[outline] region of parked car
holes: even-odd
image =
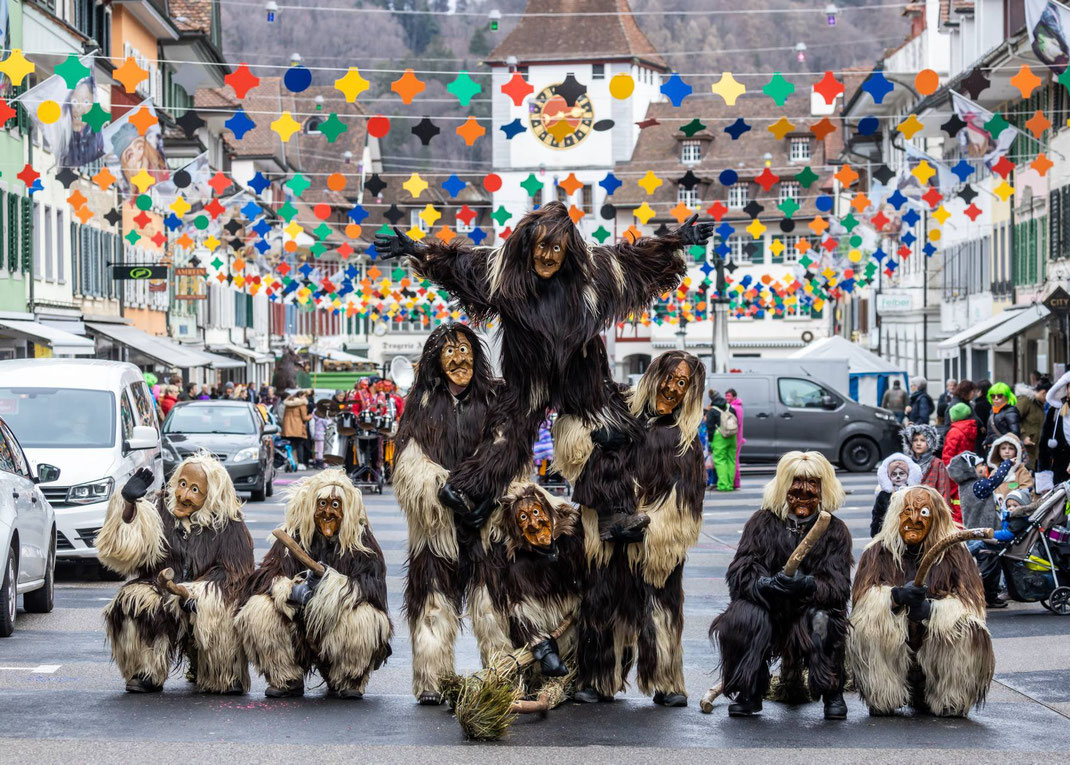
[[[58,558],[93,560],[98,555],[93,542],[102,527],[110,497],[140,467],[152,469],[156,480],[153,489],[162,487],[163,469],[158,422],[151,393],[138,368],[130,363],[90,359],[25,359],[0,362],[0,414],[18,438],[33,465],[50,464],[59,468],[63,481],[42,479],[41,489],[56,512]]]
[[[899,450],[899,427],[892,413],[880,408],[859,404],[816,379],[803,376],[763,374],[726,374],[709,376],[707,386],[722,393],[730,387],[738,391],[744,407],[743,434],[746,442],[741,453],[741,460],[757,462],[778,460],[785,452],[792,450],[812,450],[820,452],[831,461],[852,472],[872,471],[882,457]]]
[[[16,438],[6,423],[0,418],[0,565],[0,637],[10,636],[14,630],[18,596],[22,594],[25,611],[33,613],[47,613],[52,611],[54,602],[54,577],[56,558],[56,514],[37,483],[57,481],[61,472],[53,465],[39,464],[35,472]]]
[[[252,501],[262,501],[273,494],[275,473],[272,436],[279,432],[278,426],[265,421],[255,405],[244,401],[211,400],[180,402],[173,407],[163,425],[163,446],[165,475],[170,476],[184,458],[203,449],[213,454],[225,466],[238,492],[250,492]]]

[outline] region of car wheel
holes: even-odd
[[[254,502],[264,502],[266,498],[266,482],[267,480],[266,475],[261,477],[259,488],[254,489],[251,493],[251,500]]]
[[[850,472],[867,472],[874,469],[879,459],[879,451],[877,446],[872,440],[859,436],[848,439],[841,450],[841,465]]]
[[[18,575],[17,546],[12,542],[7,559],[2,582],[0,586],[0,637],[7,637],[13,634],[17,602],[17,587]]]
[[[56,535],[53,529],[47,563],[45,581],[43,586],[37,590],[24,594],[24,607],[27,612],[34,613],[51,613],[54,606],[54,592],[56,551]]]

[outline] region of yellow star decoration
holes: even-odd
[[[441,213],[430,203],[428,203],[418,216],[425,223],[428,230],[433,227],[439,218],[441,218]]]
[[[0,73],[7,75],[13,85],[17,87],[21,85],[25,77],[35,72],[36,68],[35,64],[26,59],[20,49],[14,49],[7,59],[0,63]]]
[[[655,214],[655,212],[645,200],[641,205],[633,210],[634,215],[644,226]]]
[[[370,82],[361,75],[357,67],[351,67],[345,75],[334,82],[334,87],[342,93],[345,97],[347,102],[355,102],[359,95],[365,91],[370,87]]]
[[[723,72],[720,80],[711,86],[711,91],[722,98],[727,106],[734,106],[738,97],[746,92],[746,86],[735,79],[732,73],[728,72]]]
[[[565,138],[573,133],[575,129],[564,119],[559,119],[546,130],[551,134],[557,143],[562,142]]]
[[[215,237],[210,235],[209,237],[204,240],[203,245],[210,251],[208,252],[213,252],[220,246],[221,242]]]
[[[1008,198],[1015,193],[1015,188],[1012,186],[1004,179],[993,191],[1000,197],[1001,201],[1007,201]]]
[[[931,213],[932,217],[936,219],[942,226],[951,214],[941,203],[938,208]]]
[[[636,183],[649,195],[653,194],[656,189],[662,185],[662,180],[655,175],[652,170],[648,170],[646,174]]]
[[[180,193],[169,207],[175,215],[180,218],[184,217],[186,213],[190,211],[191,206],[184,198]]]
[[[419,174],[414,172],[407,181],[401,185],[414,199],[418,199],[423,192],[428,188],[428,184]]]
[[[907,119],[897,125],[897,130],[905,136],[908,140],[925,127],[924,123],[918,120],[916,114],[910,114]]]
[[[244,286],[245,282],[245,278],[242,274],[238,274],[233,276],[232,283],[236,288],[240,288]]]
[[[145,193],[149,188],[155,184],[156,179],[143,168],[139,172],[130,178],[130,180],[138,189],[141,194]]]
[[[926,185],[936,172],[934,168],[924,159],[910,172],[922,185]]]
[[[294,133],[298,132],[301,127],[300,123],[295,120],[289,111],[284,111],[281,116],[270,124],[271,129],[278,134],[283,143],[288,142]]]
[[[412,239],[418,241],[422,240],[426,235],[425,231],[418,227],[412,227],[406,232],[407,236]]]
[[[303,232],[303,228],[294,220],[289,221],[291,222],[282,230],[292,239],[296,239],[299,234]]]
[[[751,234],[753,239],[757,241],[767,229],[767,227],[760,222],[756,217],[751,222],[745,229],[749,233]]]
[[[794,130],[795,126],[786,117],[782,116],[781,118],[771,125],[767,127],[767,130],[775,136],[777,140],[783,140],[786,135]]]
[[[781,240],[778,238],[774,239],[769,248],[775,258],[780,256],[785,248],[785,246]]]

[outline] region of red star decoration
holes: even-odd
[[[810,130],[818,140],[824,140],[826,136],[836,131],[836,125],[830,121],[828,117],[824,117],[818,122],[810,126]]]
[[[500,90],[513,101],[514,105],[520,107],[527,96],[533,93],[534,89],[532,85],[526,81],[520,72],[515,72],[508,82],[501,86]]]
[[[291,268],[286,262],[281,262],[276,268],[276,272],[283,276],[284,276],[290,272]]]
[[[902,260],[904,260],[910,257],[912,253],[910,248],[905,245],[901,245],[897,251],[897,253]]]
[[[348,243],[344,243],[336,249],[343,259],[347,259],[354,251],[352,247]]]
[[[260,79],[252,73],[247,64],[243,62],[231,73],[224,77],[225,84],[230,85],[239,100],[244,99],[249,90],[256,87],[260,84]]]
[[[213,198],[205,206],[205,210],[208,211],[212,218],[215,219],[226,210],[217,198]]]
[[[930,187],[928,191],[921,197],[930,207],[934,209],[939,205],[943,198],[942,194],[934,187]]]
[[[208,182],[215,192],[216,196],[221,195],[232,185],[232,182],[222,171],[218,171]]]
[[[15,117],[17,114],[16,110],[10,107],[5,99],[0,98],[0,127],[3,127],[7,121]]]
[[[513,231],[511,227],[507,227],[499,233],[499,237],[504,241],[511,235]]]
[[[975,221],[978,216],[983,212],[975,203],[971,203],[964,211],[964,214],[968,216],[972,220],[970,221]]]
[[[1006,179],[1009,174],[1015,169],[1016,165],[1004,155],[990,168],[1002,178]]]
[[[871,219],[871,223],[876,227],[878,231],[883,229],[891,221],[882,211],[878,211]]]
[[[813,85],[813,91],[822,96],[827,105],[831,105],[835,102],[836,97],[844,92],[844,85],[836,79],[832,71],[825,71],[823,78]]]
[[[138,228],[143,230],[152,220],[145,211],[141,211],[138,215],[133,218],[133,222],[137,225]]]
[[[827,237],[821,244],[822,247],[826,249],[829,253],[833,252],[838,246],[838,241],[831,237]]]
[[[721,201],[716,201],[708,207],[706,211],[714,220],[719,222],[728,210],[728,209]]]
[[[464,226],[470,226],[476,215],[475,211],[470,208],[466,203],[457,213],[456,217],[466,225]]]
[[[166,244],[167,238],[163,231],[158,231],[152,238],[151,236],[151,240],[157,247],[162,248]]]
[[[23,182],[27,188],[31,187],[33,184],[40,176],[33,168],[31,164],[27,163],[21,171],[16,176],[19,180]]]
[[[771,171],[769,167],[764,167],[762,173],[755,178],[755,182],[762,187],[764,191],[768,193],[775,184],[780,180],[778,176]]]

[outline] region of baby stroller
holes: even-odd
[[[1070,509],[1070,481],[1057,486],[1038,502],[1012,511],[1006,522],[1006,529],[1015,536],[999,554],[1010,598],[1018,602],[1039,602],[1048,610],[1060,615],[1070,615],[1070,528],[1067,514]]]
[[[568,494],[570,490],[568,483],[560,473],[552,469],[552,465],[554,454],[554,446],[552,438],[552,427],[557,415],[550,414],[544,421],[539,430],[533,453],[538,483],[550,493],[561,496]]]
[[[273,438],[274,444],[274,466],[278,469],[283,469],[287,472],[296,472],[298,469],[298,464],[294,454],[292,446],[288,440],[277,435]]]

